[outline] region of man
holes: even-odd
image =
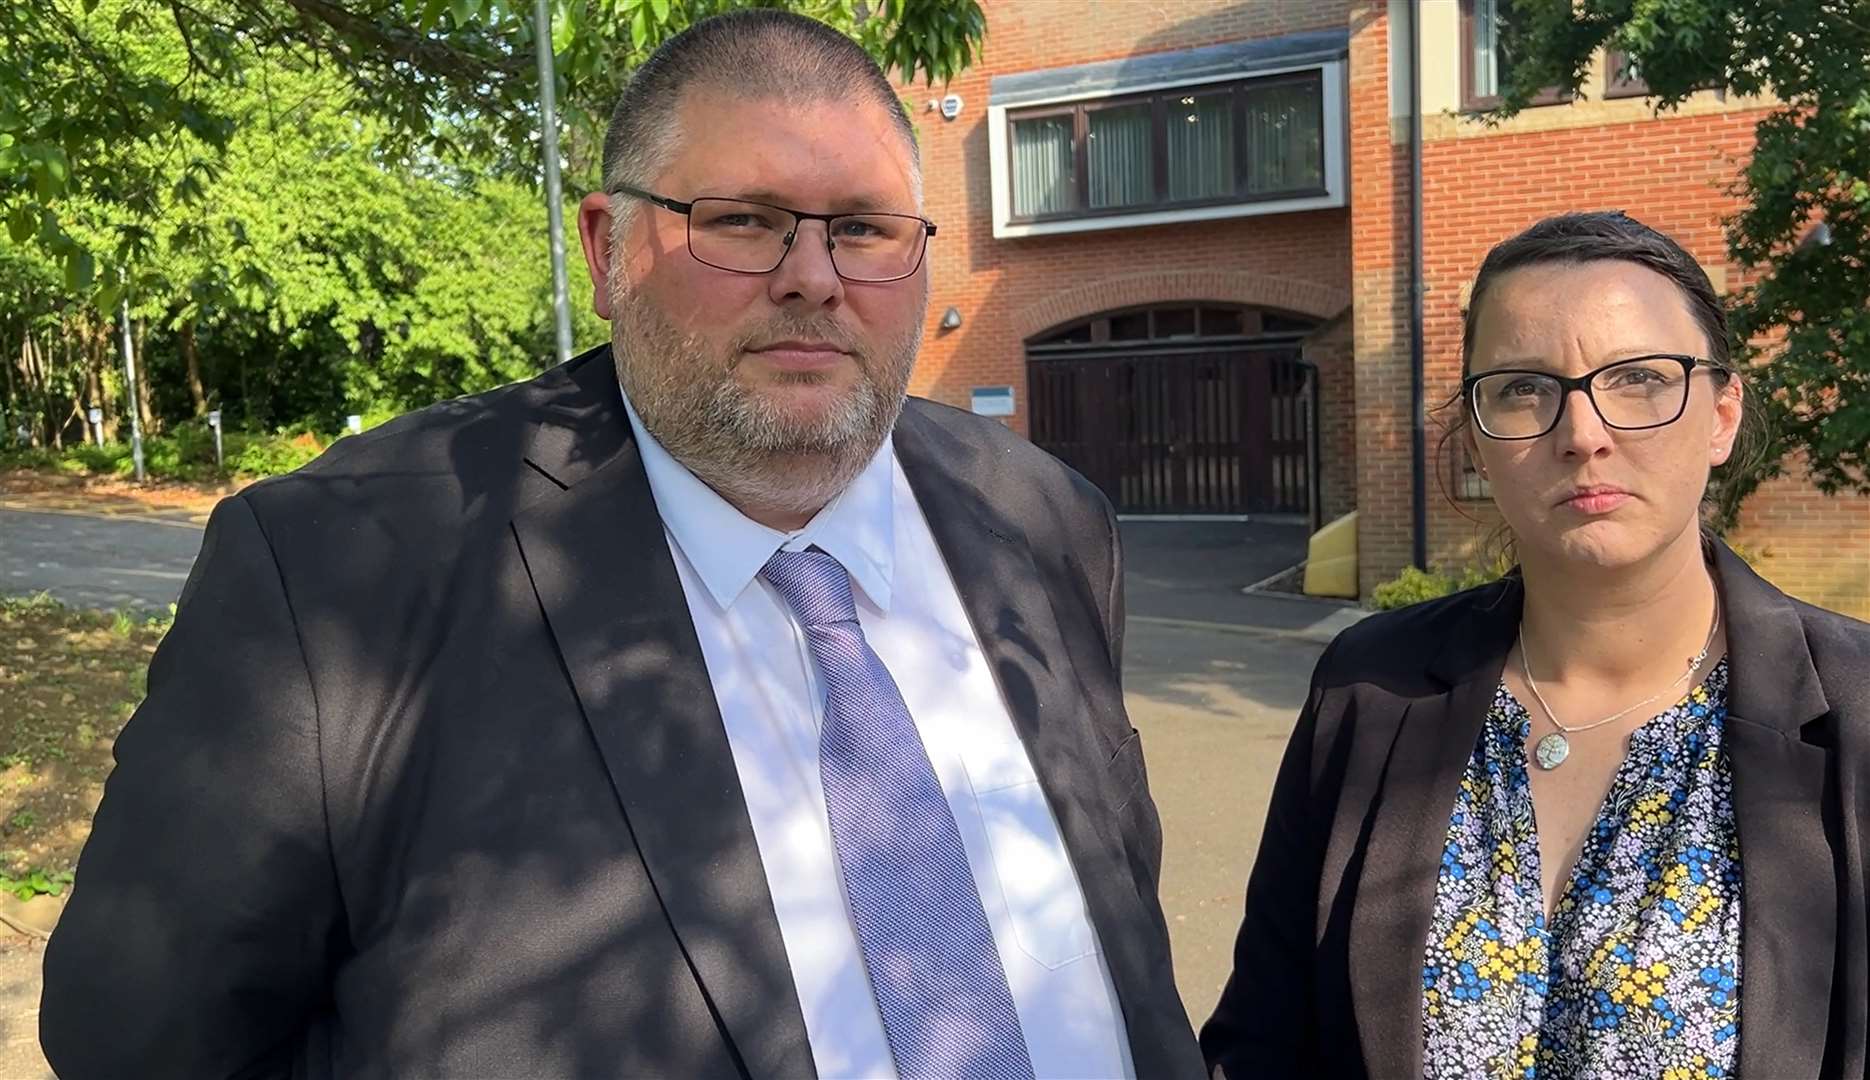
[[[1119,691],[1121,572],[1109,506],[1084,481],[991,422],[904,397],[929,293],[915,140],[888,82],[859,48],[816,22],[767,11],[711,19],[665,45],[633,78],[607,138],[605,192],[586,199],[579,222],[599,313],[614,322],[613,344],[518,387],[433,408],[341,444],[312,467],[229,498],[217,511],[142,708],[127,728],[67,914],[47,953],[42,1042],[61,1076],[1197,1076],[1201,1060],[1174,986],[1157,890],[1161,833]]]

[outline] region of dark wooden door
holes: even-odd
[[[1028,351],[1032,439],[1095,482],[1122,512],[1146,514],[1308,513],[1311,501],[1313,406],[1309,369],[1295,344],[1161,342],[1068,349],[1053,347]]]

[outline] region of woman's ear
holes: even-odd
[[[1483,479],[1488,478],[1488,473],[1484,460],[1481,455],[1472,419],[1464,426],[1460,436],[1465,443],[1468,459],[1472,462]]]
[[[1715,403],[1715,420],[1710,440],[1710,465],[1715,466],[1723,465],[1730,459],[1741,428],[1746,406],[1743,381],[1736,375],[1730,377],[1719,389]]]

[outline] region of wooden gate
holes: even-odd
[[[1031,438],[1097,484],[1122,512],[1138,514],[1310,514],[1314,506],[1316,409],[1313,368],[1302,360],[1296,342],[1222,343],[1162,341],[1096,346],[1032,346],[1028,351]]]

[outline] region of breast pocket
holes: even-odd
[[[1007,903],[1014,934],[1021,951],[1045,967],[1055,969],[1095,954],[1098,949],[1081,892],[1061,836],[1023,743],[1017,741],[971,746],[962,755],[990,849],[995,876]]]

